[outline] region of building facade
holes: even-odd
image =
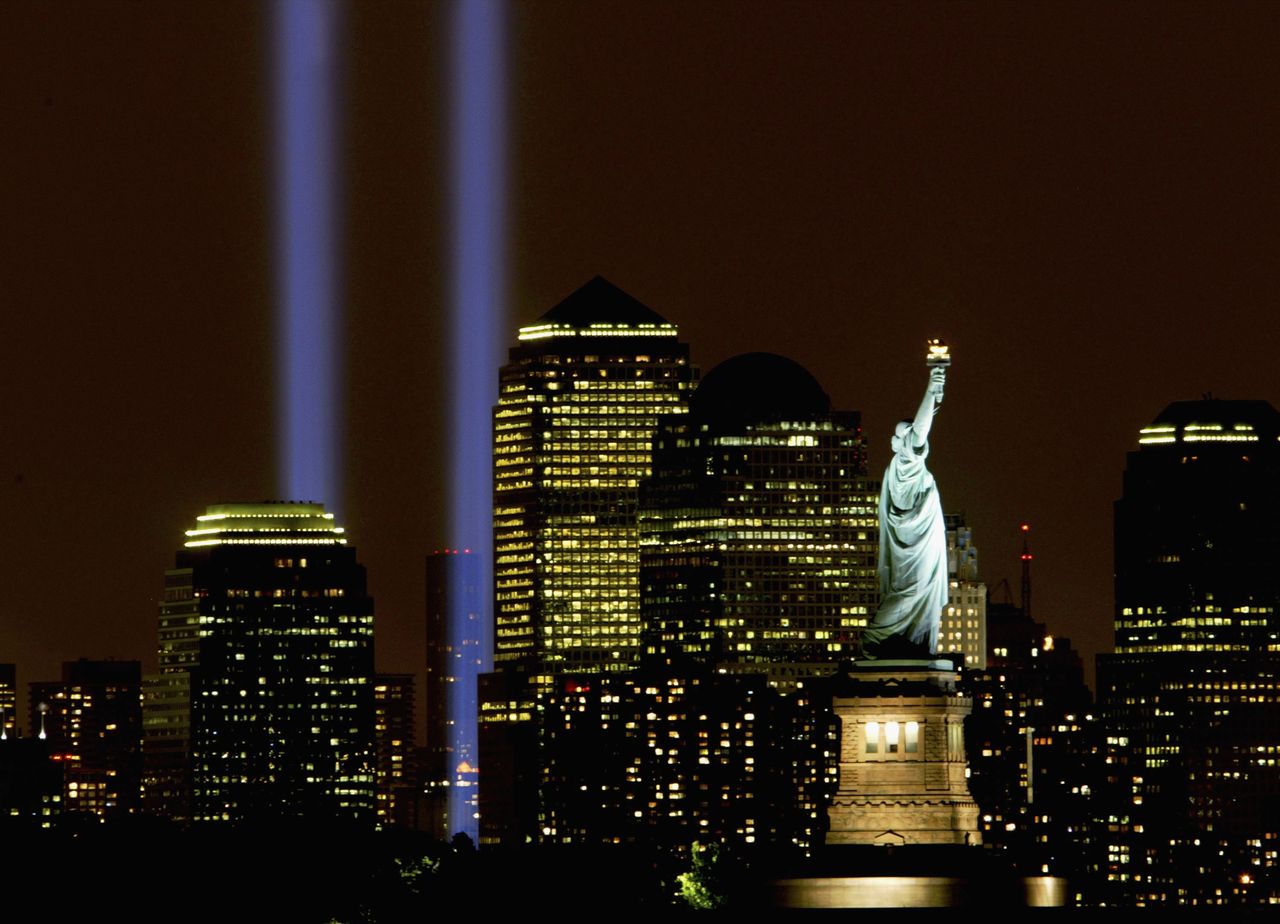
[[[140,806],[142,759],[142,719],[141,664],[136,661],[98,661],[83,659],[64,663],[59,681],[34,682],[29,685],[30,726],[48,743],[50,757],[62,767],[63,781],[62,806],[64,812],[94,815],[103,820],[137,812]]]
[[[1115,504],[1115,654],[1098,657],[1099,698],[1107,728],[1116,795],[1107,813],[1106,883],[1114,900],[1144,903],[1258,903],[1280,901],[1278,854],[1280,847],[1280,667],[1280,570],[1275,566],[1280,549],[1280,414],[1265,401],[1204,400],[1173,403],[1139,433],[1138,448],[1129,454],[1122,498]]]
[[[826,825],[826,805],[835,788],[838,733],[827,693],[797,689],[786,695],[771,687],[765,674],[725,673],[705,664],[672,665],[655,659],[632,671],[556,676],[549,688],[516,674],[490,674],[480,730],[495,768],[508,785],[483,789],[481,841],[487,844],[605,845],[622,844],[668,849],[700,841],[733,844],[737,849],[804,853],[821,843]]]
[[[194,586],[192,568],[176,568],[165,571],[163,595],[159,605],[158,644],[158,671],[144,677],[143,741],[144,751],[144,780],[143,807],[148,814],[184,822],[192,817],[191,795],[192,673],[199,661],[199,641],[201,636],[200,601]]]
[[[731,670],[768,673],[785,688],[804,676],[831,672],[839,661],[853,657],[859,634],[877,604],[878,484],[866,476],[866,446],[857,412],[832,410],[830,398],[802,366],[776,354],[754,353],[731,358],[707,374],[694,394],[688,414],[666,417],[655,438],[653,475],[641,486],[639,519],[642,610],[650,653],[673,658],[692,658]]]
[[[342,529],[320,503],[279,503],[214,505],[198,518],[166,579],[166,598],[160,612],[160,669],[148,699],[148,742],[155,772],[175,806],[187,805],[193,820],[261,823],[283,819],[375,823],[375,772],[373,685],[373,607],[364,572]]]
[[[1034,621],[1018,606],[993,601],[987,610],[988,650],[985,669],[965,670],[962,687],[973,699],[973,710],[964,725],[971,791],[980,808],[979,822],[985,846],[1004,854],[1011,866],[1027,875],[1053,874],[1068,878],[1076,901],[1097,899],[1093,884],[1096,857],[1094,820],[1106,783],[1103,727],[1084,679],[1083,662],[1068,638],[1053,635],[1044,623]]]
[[[698,376],[675,325],[598,276],[520,331],[519,341],[501,371],[498,403],[494,410],[494,531],[495,667],[547,672],[623,670],[635,667],[641,651],[639,541],[636,514],[639,484],[650,472],[652,438],[661,416],[683,413]]]
[[[417,828],[418,778],[415,724],[416,683],[414,674],[376,674],[373,687],[376,764],[376,794],[378,823],[384,827]]]
[[[642,662],[644,637],[640,608],[638,501],[640,483],[651,474],[653,436],[661,418],[685,413],[699,374],[673,323],[598,276],[521,330],[501,373],[493,426],[494,454],[494,671],[479,678],[480,843],[520,844],[538,835],[546,805],[540,703],[554,693],[558,679],[568,675],[632,671]]]
[[[941,615],[939,634],[939,651],[962,654],[965,669],[984,670],[987,662],[987,637],[986,622],[987,588],[978,575],[978,552],[963,514],[947,514],[946,519],[949,583],[948,602]]]
[[[723,674],[709,667],[689,665],[683,671],[659,664],[622,675],[564,677],[540,702],[543,713],[544,793],[540,823],[544,843],[632,843],[664,848],[714,841],[739,847],[807,851],[823,841],[827,802],[835,788],[836,726],[830,715],[803,694],[784,695],[770,687],[764,674]]]

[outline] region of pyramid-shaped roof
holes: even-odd
[[[576,327],[587,327],[593,324],[636,325],[647,324],[668,324],[666,319],[602,277],[596,276],[564,299],[540,317],[536,323],[551,323]]]

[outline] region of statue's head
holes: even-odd
[[[894,454],[901,452],[904,446],[907,434],[912,428],[912,420],[902,420],[896,425],[894,434],[891,440],[891,448]]]

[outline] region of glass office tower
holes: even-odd
[[[639,483],[650,474],[652,438],[660,417],[683,414],[698,376],[675,325],[598,276],[520,331],[519,341],[501,371],[499,397],[494,413],[495,671],[515,667],[541,672],[589,672],[630,669],[638,662],[641,644],[637,502]]]

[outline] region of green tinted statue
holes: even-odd
[[[939,341],[930,341],[927,363],[931,371],[928,387],[914,419],[898,422],[890,444],[894,455],[885,471],[879,502],[880,536],[878,568],[881,594],[880,606],[862,636],[862,658],[873,659],[887,657],[928,657],[936,653],[941,614],[948,601],[947,545],[943,513],[935,481],[925,464],[929,449],[928,437],[934,417],[942,401],[946,374],[950,359],[947,347]]]

